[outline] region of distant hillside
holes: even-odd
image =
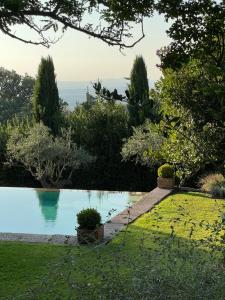
[[[86,99],[86,94],[87,90],[93,95],[95,95],[94,90],[93,90],[91,81],[83,81],[79,82],[67,81],[59,81],[58,83],[59,93],[60,97],[64,100],[69,104],[69,108],[72,109],[76,106],[77,103],[81,103],[85,101]],[[99,80],[101,81],[103,86],[104,86],[110,90],[117,88],[117,89],[119,93],[124,93],[124,92],[127,88],[129,81],[125,79],[108,79],[104,80]],[[154,86],[154,81],[149,80],[149,84],[150,88]]]

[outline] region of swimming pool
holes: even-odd
[[[77,226],[76,219],[76,214],[81,210],[89,207],[96,208],[100,213],[102,217],[102,222],[104,223],[112,217],[116,215],[134,202],[135,202],[140,198],[140,194],[136,194],[125,192],[88,191],[78,190],[51,190],[23,188],[16,188],[0,187],[0,232],[15,233],[49,234],[55,234],[72,235],[76,234],[75,227]]]

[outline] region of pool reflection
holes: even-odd
[[[49,192],[36,190],[37,196],[39,200],[39,204],[41,208],[41,211],[43,216],[46,221],[55,221],[57,217],[58,203],[59,198],[60,194],[60,190],[54,191]]]

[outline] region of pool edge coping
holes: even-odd
[[[104,231],[105,233],[103,243],[108,243],[116,235],[120,232],[126,229],[127,226],[138,218],[152,209],[164,199],[174,191],[165,189],[155,188],[150,192],[146,194],[142,197],[136,202],[132,205],[121,212],[112,218],[104,224]],[[35,243],[40,243],[56,245],[78,245],[77,237],[72,235],[62,235],[58,234],[50,235],[37,234],[17,233],[0,233],[0,242],[12,242]]]

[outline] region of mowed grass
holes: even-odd
[[[225,252],[222,241],[224,233],[221,227],[222,217],[225,212],[225,200],[211,199],[208,195],[197,193],[178,193],[169,197],[163,201],[150,212],[141,217],[128,227],[126,232],[121,233],[107,245],[95,247],[73,247],[46,245],[40,245],[16,243],[0,243],[0,299],[7,299],[183,299],[225,299]]]

